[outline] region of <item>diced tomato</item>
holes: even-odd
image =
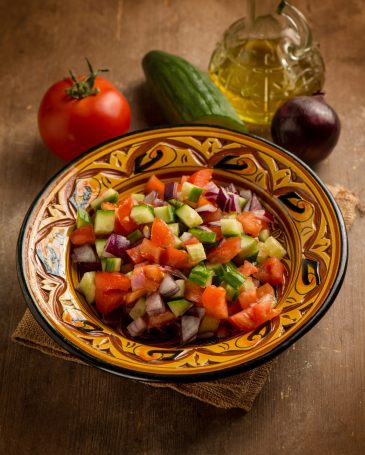
[[[138,289],[140,290],[137,290],[129,292],[125,295],[125,299],[124,299],[126,304],[130,304],[136,301],[145,295],[147,291],[143,289]]]
[[[176,316],[170,311],[164,311],[166,312],[156,315],[149,316],[147,322],[147,326],[148,328],[157,327],[161,327],[166,325],[170,323],[176,319]]]
[[[246,309],[247,308],[253,303],[257,302],[258,299],[256,287],[255,289],[248,291],[244,291],[239,295],[238,300],[242,309]]]
[[[159,218],[154,218],[152,225],[151,232],[151,240],[156,246],[164,248],[170,247],[175,245],[175,237],[169,228],[165,221]]]
[[[275,295],[275,293],[273,287],[268,283],[267,283],[257,288],[257,298],[259,299],[263,297],[265,295],[270,295],[274,297]]]
[[[199,306],[202,306],[202,297],[204,290],[204,288],[203,288],[196,283],[193,282],[189,280],[185,280],[185,288],[184,297],[188,300],[195,303]]]
[[[151,176],[147,183],[145,188],[146,194],[148,194],[153,191],[157,191],[158,195],[160,199],[164,199],[165,185],[163,182],[154,175],[152,176]]]
[[[241,248],[241,242],[239,237],[232,237],[225,239],[212,251],[208,255],[208,261],[214,263],[227,263],[232,259],[240,252]]]
[[[237,313],[229,317],[228,320],[234,325],[238,328],[244,331],[249,331],[254,330],[257,326],[256,322],[253,318],[253,311],[252,307],[250,307]]]
[[[183,246],[191,245],[196,244],[201,242],[195,237],[193,235],[190,239],[186,240],[183,242],[182,243]]]
[[[283,264],[277,257],[273,257],[265,260],[259,268],[258,272],[255,273],[255,278],[262,282],[271,284],[272,285],[279,285],[284,283],[285,269]]]
[[[91,225],[86,225],[79,228],[73,231],[70,236],[70,240],[73,245],[81,246],[83,245],[90,244],[94,244],[96,239],[93,226],[90,224]]]
[[[245,260],[243,265],[238,269],[240,273],[247,277],[257,272],[258,270],[259,269],[255,266],[249,261]]]
[[[205,309],[207,315],[213,317],[217,319],[224,319],[228,317],[228,308],[226,298],[226,290],[222,287],[217,287],[213,285],[205,287],[202,297],[202,302]]]
[[[142,241],[142,242],[140,246],[140,253],[143,258],[147,260],[155,263],[159,263],[161,254],[163,250],[163,249],[150,240],[146,238]]]
[[[116,217],[114,229],[117,234],[127,235],[137,229],[138,225],[130,218],[131,208],[136,204],[132,197],[128,197],[121,200],[118,204],[116,211]]]
[[[133,262],[136,264],[143,262],[145,260],[143,256],[141,254],[141,245],[136,245],[138,246],[126,250],[126,252]]]
[[[148,265],[143,268],[146,278],[154,281],[158,283],[160,283],[163,279],[165,275],[164,273],[158,265]]]
[[[126,292],[130,289],[130,279],[121,273],[117,272],[96,272],[95,279],[95,296],[96,306],[99,312],[103,314],[107,314],[116,309],[123,303]]]
[[[257,324],[259,326],[268,321],[272,319],[281,313],[281,309],[273,308],[272,306],[275,300],[271,299],[266,299],[260,302],[253,306],[253,317]]]
[[[193,184],[200,187],[204,187],[207,183],[208,184],[212,177],[213,171],[213,169],[201,169],[193,174],[189,177],[188,181]]]
[[[201,215],[201,216],[205,223],[209,223],[214,221],[218,221],[221,220],[222,216],[222,212],[218,207],[217,210],[214,212],[209,212],[202,214]]]
[[[161,255],[160,262],[162,264],[181,269],[189,266],[189,256],[187,252],[182,250],[179,250],[173,247],[168,247]]]
[[[156,265],[149,265],[141,267],[137,267],[133,270],[131,278],[132,289],[135,291],[139,290],[143,290],[147,292],[153,292],[157,290],[164,276],[163,271]]]
[[[210,225],[209,228],[210,229],[214,232],[216,233],[216,240],[221,240],[223,237],[222,231],[220,226],[214,226]]]
[[[264,225],[263,221],[252,213],[248,211],[247,212],[243,212],[237,216],[237,218],[241,223],[243,227],[245,233],[254,236],[252,237],[257,237],[262,229],[263,229]]]
[[[102,202],[101,207],[102,210],[115,210],[117,208],[117,204],[109,202]]]
[[[238,300],[237,301],[229,303],[228,306],[228,310],[229,316],[230,316],[242,310],[242,309]]]

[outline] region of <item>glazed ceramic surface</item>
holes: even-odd
[[[214,127],[194,126],[182,126],[170,128],[142,131],[116,139],[89,152],[64,168],[42,191],[28,212],[20,234],[18,248],[18,269],[21,285],[32,313],[44,329],[63,347],[86,362],[115,373],[138,379],[168,381],[191,381],[215,379],[254,367],[280,353],[316,323],[333,302],[343,280],[347,259],[347,242],[343,220],[333,198],[312,171],[294,157],[271,144],[257,138]],[[191,173],[202,167],[214,168],[213,180],[223,185],[233,182],[237,187],[254,190],[263,203],[275,215],[274,234],[287,249],[288,255],[284,260],[288,275],[288,279],[280,297],[278,307],[282,309],[281,315],[256,330],[214,343],[206,343],[168,348],[143,344],[112,328],[102,322],[95,311],[75,289],[78,281],[77,270],[71,263],[69,233],[74,227],[77,207],[86,208],[101,191],[111,187],[125,194],[142,191],[148,178],[155,174],[165,182],[179,179],[181,175]]]

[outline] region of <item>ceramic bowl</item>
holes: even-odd
[[[216,379],[256,367],[283,351],[317,323],[331,305],[340,288],[345,272],[347,260],[347,239],[343,220],[337,205],[325,186],[311,170],[294,156],[272,144],[259,138],[215,127],[201,126],[182,126],[132,133],[104,144],[86,153],[62,169],[42,190],[27,213],[20,234],[18,246],[18,270],[21,286],[32,314],[45,331],[65,349],[85,362],[114,373],[136,379],[156,381],[184,382]],[[112,187],[123,193],[142,191],[147,180],[153,173],[165,181],[173,181],[202,167],[214,167],[214,180],[223,185],[233,182],[236,186],[253,190],[275,216],[278,230],[274,233],[289,251],[285,263],[288,279],[279,301],[282,314],[253,332],[240,334],[222,341],[169,348],[147,345],[130,339],[102,322],[95,311],[76,291],[77,273],[71,262],[68,234],[74,225],[77,206],[85,208],[104,189]]]

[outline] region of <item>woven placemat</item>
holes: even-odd
[[[250,410],[255,399],[267,380],[273,362],[269,362],[248,372],[227,378],[215,381],[184,384],[158,383],[145,383],[154,387],[165,388],[167,387],[187,396],[192,397],[220,408],[228,409],[233,408],[239,408],[247,412]],[[61,358],[62,359],[84,364],[81,360],[73,356],[63,349],[47,335],[33,318],[29,310],[27,310],[12,336],[13,341],[28,347],[36,349],[46,354]],[[358,197],[350,191],[338,185],[332,186],[327,186],[335,198],[343,214],[347,229],[351,227],[356,215],[356,208],[359,204]]]

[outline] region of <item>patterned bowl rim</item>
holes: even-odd
[[[65,165],[44,185],[35,198],[27,211],[20,230],[17,244],[16,259],[16,264],[19,283],[29,309],[36,320],[49,336],[72,355],[85,362],[102,370],[128,378],[142,381],[183,383],[215,380],[241,373],[257,367],[271,360],[283,352],[298,340],[320,321],[333,303],[342,286],[348,263],[348,241],[346,229],[342,214],[334,198],[324,183],[308,165],[292,153],[268,140],[249,133],[242,133],[230,128],[204,124],[185,124],[170,126],[162,126],[137,130],[120,136],[115,137],[89,149]],[[146,132],[182,128],[198,128],[206,127],[230,132],[251,138],[278,149],[285,153],[293,159],[301,166],[314,178],[328,198],[335,213],[340,233],[341,247],[341,256],[337,274],[330,292],[321,306],[308,321],[286,339],[271,350],[258,357],[235,366],[229,367],[219,371],[199,373],[192,375],[177,375],[139,372],[130,370],[95,358],[76,346],[54,328],[47,320],[34,302],[29,289],[22,265],[22,248],[30,217],[42,196],[57,178],[90,153],[106,145],[111,144],[115,141]]]

